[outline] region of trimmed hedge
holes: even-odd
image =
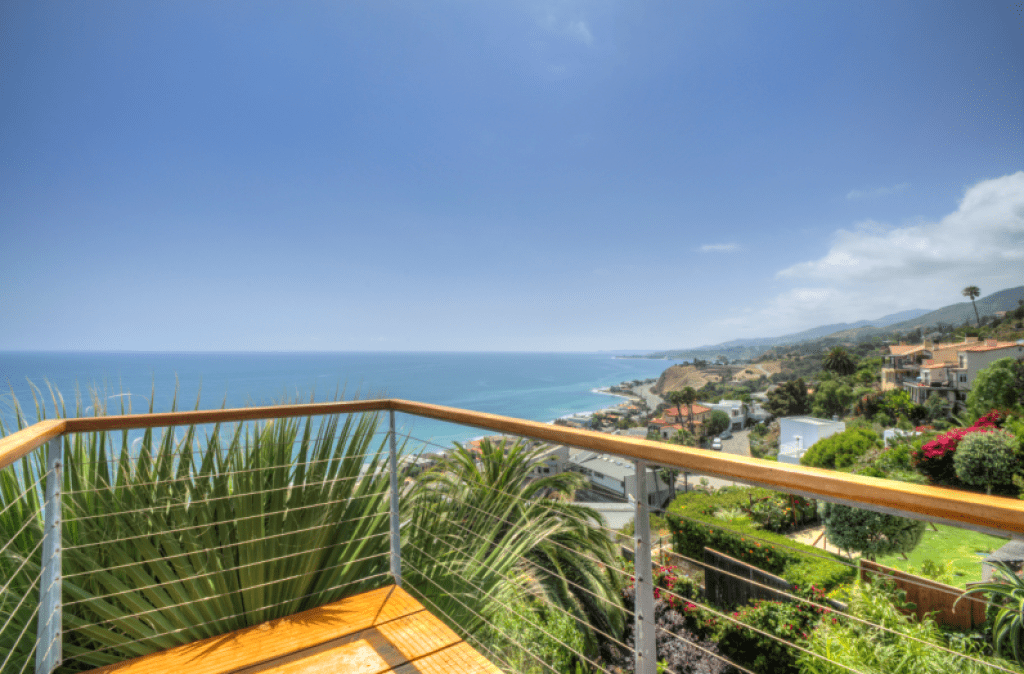
[[[724,488],[712,494],[691,492],[678,496],[670,506],[666,514],[672,533],[674,549],[682,555],[702,560],[703,548],[708,547],[777,575],[802,588],[813,585],[829,590],[853,578],[856,570],[839,561],[839,557],[808,545],[793,541],[782,535],[756,528],[753,524],[739,521],[725,522],[715,519],[714,514],[718,510],[749,506],[760,499],[770,497],[777,492],[761,488]]]

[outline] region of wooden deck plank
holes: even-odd
[[[367,638],[360,638],[314,654],[289,660],[279,664],[273,664],[248,669],[237,674],[381,674],[392,671],[393,666],[386,654],[381,652],[380,645]]]
[[[404,656],[406,660],[412,661],[463,641],[459,636],[435,616],[424,610],[424,611],[400,618],[377,627],[377,631]]]
[[[390,671],[396,667],[462,642],[461,638],[426,610],[421,610],[301,653],[294,653],[283,658],[241,671],[235,674],[287,674],[331,672],[356,672],[366,674]]]
[[[468,644],[462,640],[459,643],[395,668],[393,674],[450,674],[454,672],[458,674],[501,674],[501,670],[490,662]]]
[[[424,610],[416,600],[396,586],[388,586],[303,612],[234,632],[92,670],[96,674],[154,674],[178,671],[194,674],[222,674],[285,656],[296,651],[310,648]]]

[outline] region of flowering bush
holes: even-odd
[[[678,610],[682,609],[687,599],[700,600],[704,595],[698,582],[683,574],[679,568],[674,566],[663,566],[656,570],[653,577],[655,598],[664,600],[670,608]]]
[[[972,428],[1001,428],[1006,418],[1005,414],[998,410],[993,410],[982,416],[973,424]]]
[[[671,607],[664,599],[656,598],[654,607],[656,659],[671,671],[680,674],[725,674],[731,670],[722,658],[718,644],[707,640],[717,622],[713,615],[691,603],[687,603],[679,609]],[[632,649],[636,647],[632,619],[627,624],[625,639],[626,651],[616,648],[609,659],[610,663],[626,671],[632,671],[633,660]],[[711,621],[706,623],[708,628],[696,634],[688,628],[691,613],[702,613]],[[635,588],[630,586],[623,593],[623,602],[628,612],[633,613],[635,606]]]
[[[964,483],[958,476],[954,462],[955,453],[962,439],[969,434],[979,432],[988,432],[1001,427],[1006,419],[1006,415],[996,409],[980,417],[970,428],[955,428],[922,445],[919,449],[914,450],[911,455],[914,466],[933,483],[960,486]]]
[[[914,466],[934,483],[949,484],[958,484],[953,460],[954,454],[962,438],[974,429],[964,428],[955,428],[924,444],[920,448],[912,451],[911,458]]]

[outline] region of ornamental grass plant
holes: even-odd
[[[375,438],[376,415],[278,420],[201,429],[194,426],[146,430],[134,441],[128,431],[80,433],[63,437],[63,672],[113,663],[299,612],[387,582],[388,479],[382,438]],[[8,655],[4,673],[33,657],[42,528],[42,488],[45,463],[45,446],[0,473],[0,540],[11,542],[0,557],[0,606],[16,615],[0,640],[0,651]],[[63,400],[55,393],[54,408],[64,417]],[[15,400],[17,428],[27,424]],[[97,416],[106,412],[94,394]],[[37,418],[46,417],[45,408],[37,404]]]

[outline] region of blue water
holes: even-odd
[[[199,409],[269,404],[286,400],[304,402],[314,399],[394,397],[546,422],[573,413],[593,411],[622,401],[592,390],[629,380],[656,377],[672,363],[660,360],[614,358],[607,354],[547,353],[91,353],[0,352],[0,384],[5,394],[0,401],[0,418],[8,425],[12,418],[11,391],[34,419],[31,383],[46,391],[47,381],[62,393],[71,413],[77,389],[82,395],[83,414],[93,414],[90,390],[96,390],[110,413],[119,413],[122,400],[136,412],[146,412],[152,394],[154,411],[170,411],[176,387],[178,409],[193,409],[199,396]],[[479,430],[399,414],[401,432],[444,445],[482,435]]]

